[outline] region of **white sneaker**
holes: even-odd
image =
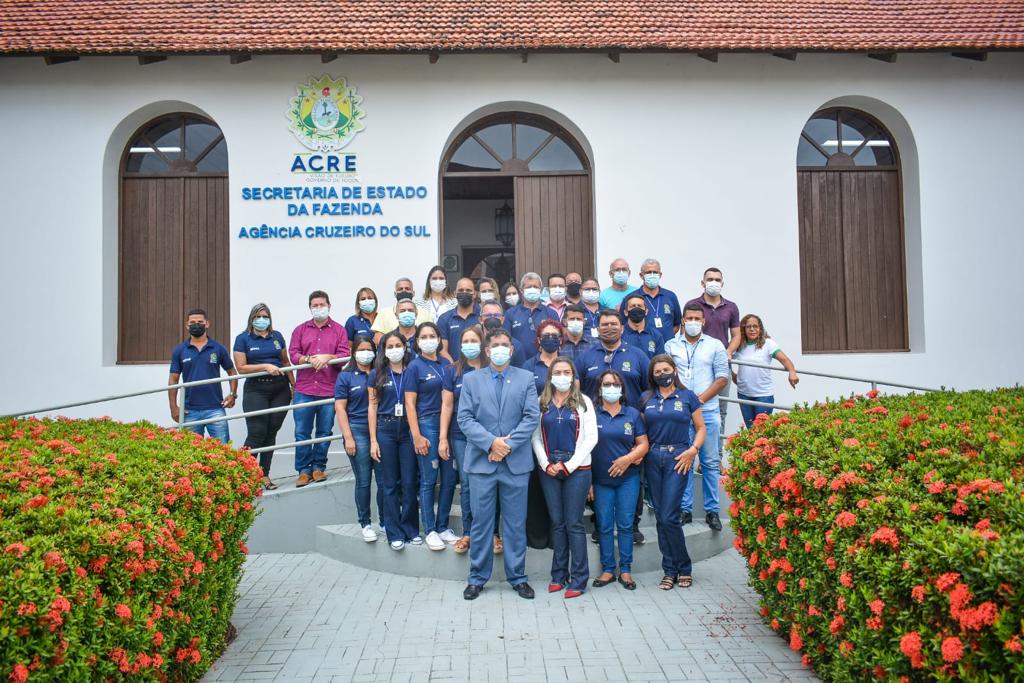
[[[439,551],[443,550],[447,547],[445,543],[436,532],[430,532],[426,538],[426,543],[429,549],[435,551]]]
[[[390,543],[390,548],[397,551],[402,550],[405,546],[405,541],[397,540]]]
[[[452,529],[448,528],[443,531],[439,536],[442,541],[449,544],[453,544],[461,538],[455,533]]]
[[[378,538],[377,534],[370,525],[367,525],[362,528],[362,536],[364,541],[369,542],[375,542]]]
[[[424,541],[422,537],[417,535],[409,542],[413,545],[422,545]]]

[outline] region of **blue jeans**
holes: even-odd
[[[410,540],[419,534],[417,519],[416,488],[417,463],[407,423],[404,418],[396,418],[389,416],[378,416],[376,436],[380,451],[380,461],[377,466],[378,486],[382,490],[383,504],[383,521],[389,542]]]
[[[472,523],[472,516],[470,500],[470,478],[464,467],[464,458],[467,442],[465,436],[459,436],[450,439],[450,448],[459,479],[460,493],[460,505],[462,513],[462,520],[463,536],[469,536]]]
[[[295,430],[295,441],[309,440],[313,431],[315,422],[315,438],[329,437],[333,432],[335,409],[333,401],[325,405],[309,408],[293,409],[293,415]],[[326,471],[329,442],[325,442],[295,447],[295,470],[301,474],[310,474],[315,470]],[[319,397],[295,392],[292,404],[297,405],[320,400],[330,397]]]
[[[720,459],[719,440],[721,428],[720,414],[717,409],[710,411],[704,410],[703,415],[706,428],[706,437],[699,451],[699,461],[701,465],[704,500],[704,509],[706,513],[720,512],[719,499]],[[690,475],[681,504],[681,509],[685,512],[692,512],[693,506],[693,495],[694,477]],[[691,424],[690,433],[691,444],[695,436],[695,429]]]
[[[774,408],[754,406],[744,404],[740,404],[740,409],[746,428],[751,428],[757,415],[762,414],[771,415]],[[737,396],[739,399],[764,403],[774,403],[774,396],[766,396],[756,397],[738,393]]]
[[[560,480],[543,472],[539,472],[540,482],[550,517],[553,552],[551,573],[553,583],[565,585],[570,589],[582,591],[586,589],[589,576],[586,535],[583,520],[584,509],[591,482],[591,470],[577,469],[564,480]],[[632,533],[632,509],[630,515],[630,536]]]
[[[618,531],[618,546],[619,554],[618,571],[624,573],[630,573],[633,556],[633,525],[636,506],[640,490],[640,473],[633,473],[614,486],[608,486],[594,482],[594,505],[597,523],[602,571],[616,574],[615,547],[615,539],[614,530]]]
[[[689,445],[683,444],[675,446],[653,445],[644,461],[645,472],[654,502],[659,546],[663,557],[662,561],[663,571],[667,577],[691,576],[692,563],[688,553],[681,521],[680,505],[684,491],[692,480],[692,469],[684,476],[673,470],[676,464],[675,459]]]
[[[194,427],[189,427],[186,429],[204,437],[204,430],[209,437],[218,439],[225,443],[229,443],[229,430],[227,421],[222,421]],[[215,408],[217,409],[199,410],[185,410],[184,422],[203,420],[218,417],[226,416],[226,412],[224,408]]]
[[[440,414],[423,417],[419,419],[420,434],[427,439],[430,444],[428,454],[424,456],[417,455],[420,482],[419,487],[421,523],[425,534],[435,531],[440,533],[449,528],[449,520],[457,479],[455,462],[451,457],[446,461],[439,459],[438,448],[440,429]],[[440,490],[436,498],[437,507],[435,512],[435,487],[440,476]]]
[[[376,469],[376,465],[370,456],[370,445],[368,424],[349,423],[355,441],[356,453],[349,458],[355,481],[354,495],[359,526],[363,527],[371,524],[370,505],[370,497],[371,481],[373,473]],[[378,498],[380,498],[380,484],[378,475]],[[378,499],[378,513],[380,513],[381,505]]]

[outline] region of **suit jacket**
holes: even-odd
[[[504,460],[513,474],[529,473],[535,467],[531,446],[531,438],[540,421],[539,404],[533,373],[510,366],[504,370],[505,382],[500,401],[496,398],[495,381],[490,367],[465,375],[457,415],[457,421],[467,440],[464,462],[466,473],[489,474],[497,470],[497,463],[488,459],[489,450],[495,438],[505,436],[512,451]]]

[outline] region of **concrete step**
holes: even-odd
[[[315,551],[330,558],[372,570],[408,576],[437,578],[465,582],[469,571],[469,554],[456,554],[449,545],[444,551],[431,551],[425,544],[417,546],[407,544],[402,551],[391,550],[383,533],[376,542],[369,543],[363,540],[360,527],[354,523],[317,526]],[[701,521],[684,526],[687,548],[693,562],[709,558],[722,552],[731,546],[734,537],[727,518],[723,518],[724,530],[715,533]],[[634,546],[633,573],[660,571],[661,557],[652,515],[645,515],[641,528],[647,540],[643,545]],[[551,550],[528,549],[526,557],[527,573],[536,588],[542,587],[550,580]],[[599,545],[589,540],[590,526],[588,522],[588,558],[592,578],[600,573]],[[504,580],[503,556],[495,556],[492,579],[498,581]]]

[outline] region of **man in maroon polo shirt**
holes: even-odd
[[[703,333],[719,340],[726,349],[727,357],[731,360],[734,352],[738,349],[742,339],[740,335],[740,313],[737,305],[721,296],[724,281],[722,271],[715,267],[710,267],[705,270],[700,284],[704,291],[701,296],[688,301],[686,305],[695,304],[701,306],[704,311],[704,324]],[[725,424],[728,402],[719,400],[722,427],[720,433],[725,434]],[[729,396],[732,387],[727,384],[726,388],[718,396]]]

